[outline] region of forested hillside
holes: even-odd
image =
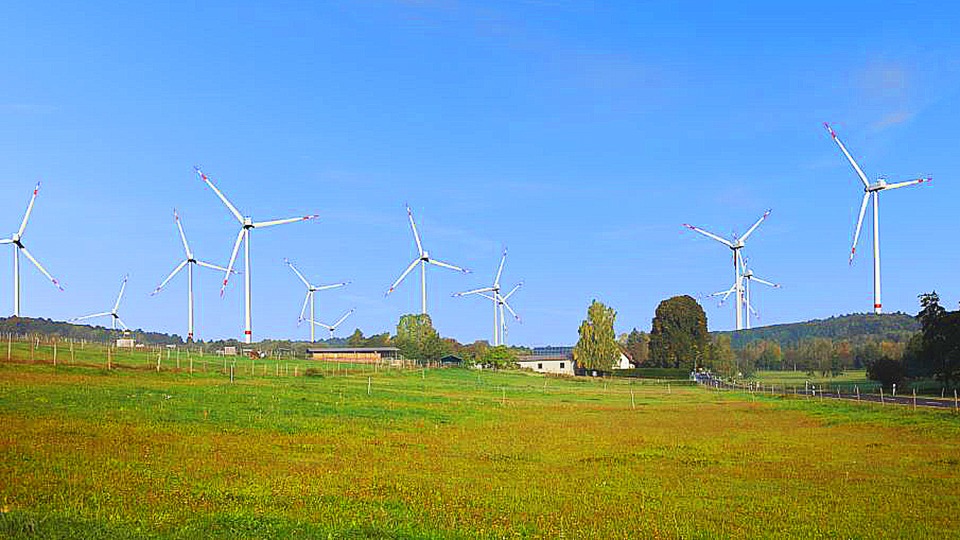
[[[903,313],[890,314],[853,314],[803,322],[768,326],[735,332],[714,332],[715,335],[730,335],[733,349],[740,349],[755,341],[775,341],[782,347],[794,347],[804,340],[812,338],[824,338],[836,341],[846,341],[854,345],[870,342],[890,341],[899,343],[906,341],[920,330],[920,324],[914,317]]]
[[[94,342],[105,342],[114,340],[121,335],[120,331],[98,326],[80,325],[40,318],[11,317],[7,318],[0,318],[0,334],[55,336],[66,339],[84,340]],[[163,345],[184,343],[180,336],[140,330],[132,330],[131,335],[140,343]]]

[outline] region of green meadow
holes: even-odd
[[[232,382],[223,358],[192,356],[193,372],[182,352],[179,370],[164,350],[114,354],[107,370],[105,349],[88,348],[68,361],[60,350],[56,367],[49,351],[17,343],[11,362],[0,358],[0,538],[492,538],[515,537],[548,538],[806,538],[955,537],[960,535],[960,418],[951,412],[708,390],[680,381],[583,380],[463,369],[374,369],[369,366],[318,366],[307,361],[237,359]]]

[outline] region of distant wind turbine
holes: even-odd
[[[310,338],[311,342],[315,342],[315,327],[317,323],[315,323],[315,292],[332,289],[344,286],[351,282],[342,282],[333,284],[318,286],[311,284],[304,276],[287,258],[283,260],[305,285],[307,289],[306,295],[304,301],[298,321],[304,321],[304,314],[308,304],[310,305],[310,315],[308,320],[310,323]]]
[[[426,291],[426,265],[431,264],[468,274],[469,270],[447,263],[439,261],[430,257],[428,251],[424,250],[421,241],[410,207],[407,207],[408,216],[419,254],[387,291],[386,295],[390,295],[409,273],[414,269],[417,264],[421,264],[421,314],[427,314]]]
[[[20,310],[21,299],[20,290],[21,286],[20,265],[19,257],[21,252],[32,262],[41,273],[45,276],[61,291],[64,291],[57,279],[53,278],[47,271],[33,256],[23,244],[22,239],[25,229],[39,191],[40,183],[38,182],[34,190],[25,214],[23,218],[19,230],[9,238],[0,239],[0,244],[12,244],[14,247],[14,279],[13,286],[14,290],[13,301],[13,317],[19,317],[21,313]]]
[[[880,176],[875,183],[871,184],[862,170],[845,147],[835,132],[828,124],[823,123],[853,168],[863,184],[864,192],[849,258],[849,263],[852,264],[855,254],[867,205],[871,197],[873,204],[873,260],[874,312],[878,314],[882,313],[880,267],[879,218],[879,192],[929,182],[933,179],[929,177],[889,184]]]
[[[196,166],[196,173],[215,193],[238,221],[241,227],[236,239],[221,289],[221,297],[229,279],[241,242],[244,242],[244,265],[245,326],[244,335],[245,343],[252,343],[251,303],[251,268],[250,245],[250,231],[256,228],[264,228],[277,225],[315,219],[320,216],[314,215],[261,222],[254,222],[251,217],[242,215],[233,204],[229,201],[203,172]]]
[[[100,317],[110,316],[112,319],[112,327],[115,331],[118,323],[124,330],[128,330],[128,328],[120,318],[118,314],[119,305],[120,305],[128,279],[128,275],[123,277],[123,279],[119,293],[113,309],[110,311],[92,314],[72,319],[69,322],[78,322],[84,320]]]
[[[732,250],[735,273],[734,291],[736,300],[736,329],[741,331],[744,327],[743,321],[744,301],[744,294],[741,271],[742,267],[742,255],[740,252],[749,237],[770,214],[772,210],[767,210],[748,230],[743,236],[738,238],[735,234],[732,240],[728,240],[695,226],[684,223],[683,226],[710,238],[723,244]]]
[[[323,327],[329,330],[331,340],[334,336],[334,332],[355,310],[355,308],[348,311],[341,316],[336,322],[331,325],[328,325],[321,322],[316,321],[311,318],[309,321],[312,327],[315,325]]]
[[[504,249],[499,267],[492,286],[475,289],[454,294],[453,297],[461,297],[471,295],[477,295],[491,300],[493,305],[493,325],[494,331],[493,346],[505,345],[506,323],[504,316],[504,307],[520,322],[520,318],[513,309],[507,302],[507,299],[515,293],[523,284],[523,282],[518,283],[512,290],[505,295],[501,294],[500,280],[503,270],[508,250]]]
[[[180,219],[175,208],[174,210],[174,217],[185,252],[186,258],[182,261],[174,269],[156,288],[151,294],[151,296],[157,295],[173,277],[185,267],[187,267],[188,281],[188,325],[187,342],[193,341],[194,337],[194,306],[193,283],[193,267],[197,265],[215,270],[224,271],[228,270],[223,267],[202,261],[196,259],[187,242]]]
[[[780,284],[774,283],[763,279],[756,276],[744,260],[741,276],[743,281],[744,303],[744,316],[746,329],[751,329],[751,323],[750,314],[752,313],[759,320],[759,314],[753,307],[750,302],[750,298],[751,282],[755,281],[773,288],[781,288]],[[723,305],[728,297],[736,290],[736,283],[730,289],[711,294],[710,297],[722,296],[719,305]]]

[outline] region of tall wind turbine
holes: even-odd
[[[744,291],[743,286],[741,269],[742,265],[742,256],[740,251],[745,245],[746,240],[769,215],[772,210],[767,210],[748,230],[743,236],[738,238],[735,234],[732,240],[725,239],[698,227],[687,224],[682,225],[686,227],[725,245],[733,251],[733,262],[735,273],[734,291],[736,294],[736,330],[743,330]]]
[[[408,216],[419,254],[387,291],[386,295],[391,294],[406,276],[414,269],[417,264],[421,264],[421,314],[427,314],[426,293],[426,268],[427,264],[431,264],[468,274],[469,270],[447,263],[430,258],[428,251],[424,250],[421,241],[410,207],[407,206]]]
[[[252,343],[251,302],[251,269],[250,246],[250,231],[256,228],[264,228],[272,226],[314,219],[319,215],[311,215],[300,217],[281,219],[262,222],[254,222],[251,217],[242,215],[237,209],[217,188],[208,177],[196,166],[195,171],[199,176],[215,193],[238,221],[241,227],[236,239],[221,289],[222,297],[230,276],[241,242],[244,242],[244,268],[245,326],[244,335],[245,343]]]
[[[13,317],[20,317],[20,305],[21,301],[20,290],[20,264],[19,257],[21,252],[32,262],[41,273],[45,276],[61,291],[63,290],[58,281],[49,274],[44,268],[32,255],[23,244],[22,239],[26,226],[34,205],[41,184],[38,182],[34,190],[27,209],[20,226],[17,232],[13,234],[10,238],[0,239],[0,244],[12,244],[14,247],[14,274]]]
[[[880,270],[879,217],[879,192],[932,181],[930,177],[916,179],[898,183],[888,184],[884,178],[879,177],[875,183],[871,184],[862,170],[848,151],[832,128],[824,122],[826,128],[854,169],[864,186],[864,193],[848,262],[852,265],[855,254],[868,201],[872,198],[873,206],[873,260],[874,312],[878,314],[882,313]]]
[[[773,288],[781,288],[780,284],[774,283],[757,277],[749,267],[745,260],[742,269],[742,277],[744,297],[744,313],[746,329],[751,329],[751,323],[750,315],[751,313],[759,319],[759,313],[751,306],[750,299],[751,282],[755,281]],[[723,305],[728,297],[736,290],[736,283],[730,289],[711,294],[710,297],[722,296],[719,305]]]
[[[519,317],[509,305],[506,301],[514,292],[522,286],[522,282],[516,285],[510,292],[505,295],[501,295],[500,279],[503,271],[507,252],[504,248],[501,260],[493,285],[488,287],[479,288],[454,294],[453,297],[461,297],[469,295],[479,295],[492,301],[493,309],[493,323],[494,335],[493,342],[494,346],[505,344],[505,338],[506,326],[504,318],[504,306],[519,321]]]
[[[188,279],[188,327],[187,342],[194,340],[194,311],[193,288],[193,267],[197,265],[215,270],[223,271],[227,271],[226,268],[202,261],[196,259],[188,244],[176,209],[174,209],[174,217],[185,252],[186,258],[182,261],[174,269],[156,288],[151,294],[151,296],[157,295],[172,278],[185,267],[187,267]]]
[[[329,330],[330,334],[330,338],[334,338],[334,333],[337,328],[342,323],[355,311],[355,308],[348,311],[341,316],[336,322],[331,325],[328,325],[321,322],[318,322],[311,318],[309,321],[311,325],[311,329],[315,325],[321,326]]]
[[[128,279],[128,275],[123,277],[123,279],[118,297],[112,310],[110,311],[92,314],[72,319],[70,322],[76,322],[88,319],[108,316],[112,317],[112,328],[116,330],[118,322],[124,330],[128,330],[128,328],[119,317],[118,312],[119,306],[123,296]]]
[[[347,285],[350,282],[343,282],[327,285],[317,286],[310,283],[287,258],[283,260],[305,285],[307,287],[307,291],[298,321],[304,321],[304,313],[309,302],[310,308],[310,314],[309,318],[310,326],[310,335],[311,343],[315,341],[315,307],[315,292],[332,289]]]

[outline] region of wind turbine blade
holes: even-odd
[[[455,293],[451,296],[459,297],[487,292],[492,292],[496,289],[492,287],[483,287],[485,288],[480,288],[462,292]]]
[[[414,260],[393,284],[388,290],[385,295],[390,295],[400,283],[414,268],[420,261],[420,258]]]
[[[861,180],[865,187],[869,187],[869,181],[857,163],[847,150],[833,129],[826,123],[823,124],[829,132],[834,141],[835,141],[854,169]]]
[[[849,263],[851,265],[855,256],[856,248],[860,234],[863,220],[868,202],[869,202],[870,193],[866,192],[863,197],[856,228],[851,251],[849,258]]]
[[[741,242],[745,242],[746,240],[758,227],[770,214],[773,210],[768,209],[757,221],[740,239]]]
[[[408,216],[418,249],[418,253],[422,256],[424,252],[422,246],[421,240],[414,221],[411,208],[408,206],[406,207],[408,214]]]
[[[430,259],[426,262],[442,267],[450,269],[464,273],[470,273],[470,270],[465,269],[454,265],[433,259]]]
[[[115,305],[113,309],[114,314],[118,309],[123,296],[128,279],[128,275],[126,275],[123,280],[121,286]]]
[[[254,228],[262,228],[290,223],[315,219],[319,218],[319,215],[315,214],[306,216],[292,218],[288,218],[262,222],[253,223]]]
[[[733,244],[729,241],[705,230],[695,226],[688,224],[684,223],[683,226],[692,230],[724,244],[733,249]]]
[[[129,330],[129,328],[127,326],[119,316],[116,316],[116,319],[123,329],[124,330]]]
[[[332,326],[333,329],[335,329],[345,320],[355,311],[355,307],[347,312],[336,321]]]
[[[489,295],[485,293],[477,293],[478,295],[482,297],[490,300],[496,302],[498,302],[498,300],[492,296]]]
[[[750,278],[752,282],[753,281],[769,286],[775,288],[781,288],[781,284],[771,282],[760,278],[755,276],[753,276]]]
[[[41,273],[45,276],[61,291],[63,291],[63,288],[58,281],[50,275],[47,271],[32,255],[27,249],[27,248],[21,245],[17,247],[36,267]]]
[[[320,326],[327,329],[331,331],[335,330],[335,328],[331,326],[318,321],[315,321],[311,319],[307,319],[307,321],[314,325]]]
[[[221,287],[220,296],[223,297],[225,288],[227,286],[230,275],[232,272],[232,268],[234,263],[244,235],[245,230],[241,228],[234,245],[232,253],[226,270],[224,279]]]
[[[502,298],[504,301],[508,299],[518,290],[523,286],[524,282],[520,282],[509,292],[504,296]]]
[[[284,261],[290,268],[300,279],[304,283],[308,289],[312,289],[313,287],[305,277],[295,267],[289,259],[284,259]]]
[[[895,189],[913,185],[920,184],[927,182],[931,182],[932,178],[928,177],[926,178],[921,178],[887,185],[883,187],[883,190]]]
[[[499,286],[500,278],[504,267],[505,261],[507,254],[506,248],[504,248],[501,260],[495,280],[494,285],[495,288]]]
[[[517,321],[522,323],[521,317],[517,314],[509,304],[504,299],[501,303],[501,305],[507,309],[514,317]]]
[[[175,268],[155,289],[155,290],[149,294],[153,296],[159,293],[163,288],[182,268],[188,264],[188,260],[184,260],[178,265]]]
[[[330,284],[321,286],[314,288],[314,291],[320,291],[333,289],[345,286],[351,282],[339,282],[341,283]]]
[[[304,303],[303,301],[301,312],[299,316],[298,321],[304,321],[304,315],[310,299],[313,293],[312,291],[308,290],[305,296]]]
[[[212,182],[201,170],[199,167],[195,167],[195,171],[200,177],[216,194],[240,223],[244,224],[244,218],[234,205],[228,200]]]
[[[226,272],[227,268],[216,265],[202,261],[197,260],[195,263],[201,266],[215,270]],[[230,272],[236,274],[237,272],[233,270]]]
[[[26,226],[29,218],[32,212],[35,200],[38,194],[39,189],[41,185],[39,181],[36,185],[26,211],[19,229],[17,235],[18,237],[23,235]]]
[[[186,253],[187,259],[193,259],[193,256],[188,244],[184,231],[182,227],[180,219],[176,209],[174,209],[174,216],[177,227]]]
[[[110,312],[101,312],[103,313],[98,313],[84,316],[71,319],[69,320],[74,322],[105,316],[110,316],[113,314]]]
[[[13,240],[11,239],[0,239],[0,244],[8,244],[13,243]]]

